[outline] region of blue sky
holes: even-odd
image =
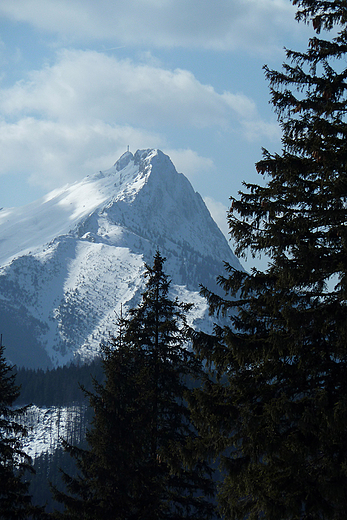
[[[279,152],[281,133],[269,101],[269,91],[262,68],[265,63],[278,70],[285,58],[283,48],[304,49],[313,29],[294,21],[295,9],[288,0],[0,0],[0,54],[1,72],[0,95],[0,207],[18,206],[31,202],[50,190],[111,166],[128,147],[133,153],[139,148],[159,148],[170,156],[178,170],[186,175],[204,199],[221,228],[226,231],[225,212],[231,195],[236,195],[243,181],[261,182],[253,164],[261,158],[261,146]]]

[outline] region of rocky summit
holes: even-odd
[[[101,343],[116,331],[116,321],[122,305],[123,312],[138,303],[143,286],[144,262],[150,263],[157,248],[167,260],[165,270],[172,281],[172,296],[195,305],[190,314],[191,325],[210,330],[211,322],[205,300],[199,294],[200,283],[215,290],[215,279],[223,270],[223,262],[227,261],[237,269],[242,269],[219,228],[213,220],[200,195],[195,192],[187,178],[176,170],[169,157],[157,149],[138,150],[134,155],[128,151],[108,170],[87,177],[81,181],[51,192],[41,199],[27,206],[0,210],[0,326],[8,359],[17,366],[51,368],[76,360],[87,361],[98,353]]]

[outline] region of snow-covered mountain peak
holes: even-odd
[[[1,242],[0,255],[0,265],[9,262],[17,256],[37,249],[57,237],[68,233],[76,227],[80,221],[86,218],[98,208],[111,199],[126,198],[123,190],[135,192],[140,188],[144,181],[138,185],[130,186],[139,174],[139,166],[134,164],[134,158],[132,154],[127,152],[108,170],[94,174],[72,184],[53,190],[40,199],[26,206],[13,208],[6,208],[0,211],[0,238]]]
[[[126,151],[118,160],[114,165],[114,166],[118,172],[119,171],[125,168],[129,163],[129,162],[134,160],[134,158],[133,154],[129,151]]]
[[[94,356],[109,332],[114,329],[115,313],[122,307],[137,305],[143,286],[142,274],[145,261],[150,264],[157,247],[167,259],[166,271],[172,280],[173,294],[183,296],[184,301],[196,303],[190,321],[196,325],[210,322],[206,303],[198,294],[200,283],[214,289],[216,277],[223,271],[223,260],[238,268],[242,268],[230,249],[228,243],[209,213],[200,195],[196,193],[187,178],[176,170],[169,157],[159,150],[147,149],[135,153],[127,152],[109,169],[54,191],[29,206],[0,210],[0,329],[4,335],[11,361],[21,366],[51,366],[63,364],[77,357],[84,359]]]

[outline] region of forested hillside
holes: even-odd
[[[59,437],[67,439],[77,445],[83,445],[86,429],[92,418],[92,411],[80,385],[91,391],[93,379],[101,383],[103,376],[100,358],[88,364],[79,366],[73,365],[62,367],[47,371],[21,368],[16,370],[16,382],[21,388],[21,392],[15,404],[20,405],[34,404],[34,406],[28,409],[24,422],[29,436],[33,427],[37,427],[37,423],[42,420],[43,415],[46,419],[46,424],[40,424],[41,435],[36,436],[44,438],[47,447],[52,449],[40,451],[42,444],[38,444],[36,455],[31,449],[30,453],[33,459],[33,464],[36,474],[30,474],[25,478],[30,479],[30,493],[33,498],[33,504],[46,505],[46,511],[50,512],[56,508],[61,509],[60,505],[53,500],[50,488],[50,484],[62,486],[60,468],[71,475],[76,476],[76,470],[74,461],[59,445]],[[66,422],[66,414],[70,411],[70,420]]]
[[[37,406],[65,406],[74,403],[85,403],[86,401],[80,385],[91,391],[93,377],[98,381],[102,381],[102,366],[98,358],[87,364],[78,366],[73,364],[66,366],[50,370],[20,368],[16,370],[16,382],[21,388],[16,404],[34,404]]]

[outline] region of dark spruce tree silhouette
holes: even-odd
[[[192,424],[187,399],[192,387],[203,375],[202,365],[187,347],[188,337],[186,315],[192,305],[169,299],[170,282],[163,270],[164,259],[157,251],[152,268],[146,264],[146,283],[140,304],[119,320],[117,336],[104,349],[103,363],[106,382],[101,384],[94,381],[94,392],[86,392],[95,413],[91,428],[87,433],[88,449],[82,450],[65,443],[65,448],[75,459],[81,474],[77,479],[63,473],[68,492],[54,491],[55,498],[65,505],[64,512],[55,514],[57,518],[144,519],[207,519],[214,515],[214,507],[210,498],[214,491],[210,469],[204,461],[193,458],[193,448],[197,435]]]
[[[31,496],[29,493],[29,482],[25,481],[26,472],[34,472],[30,459],[22,449],[22,440],[26,433],[26,429],[18,422],[21,415],[26,413],[27,408],[14,408],[12,405],[20,393],[20,389],[15,383],[15,375],[12,366],[7,363],[4,354],[5,348],[2,344],[2,334],[0,337],[0,519],[17,520],[44,517],[43,509],[32,505]]]
[[[236,241],[236,254],[266,254],[271,259],[264,273],[253,268],[252,273],[238,272],[229,266],[218,280],[226,295],[223,299],[205,289],[211,312],[224,314],[230,321],[226,327],[216,327],[214,335],[196,334],[194,344],[201,357],[209,362],[217,379],[196,395],[195,420],[200,421],[200,433],[204,438],[205,454],[222,455],[222,466],[227,475],[219,493],[220,508],[226,519],[307,520],[341,520],[346,517],[347,505],[347,126],[346,118],[347,102],[347,1],[294,0],[298,8],[297,19],[314,25],[307,52],[286,51],[287,60],[281,73],[265,67],[266,76],[270,83],[272,102],[283,130],[283,152],[272,154],[264,150],[262,159],[256,166],[266,185],[245,184],[245,188],[232,202],[228,218],[231,237]]]

